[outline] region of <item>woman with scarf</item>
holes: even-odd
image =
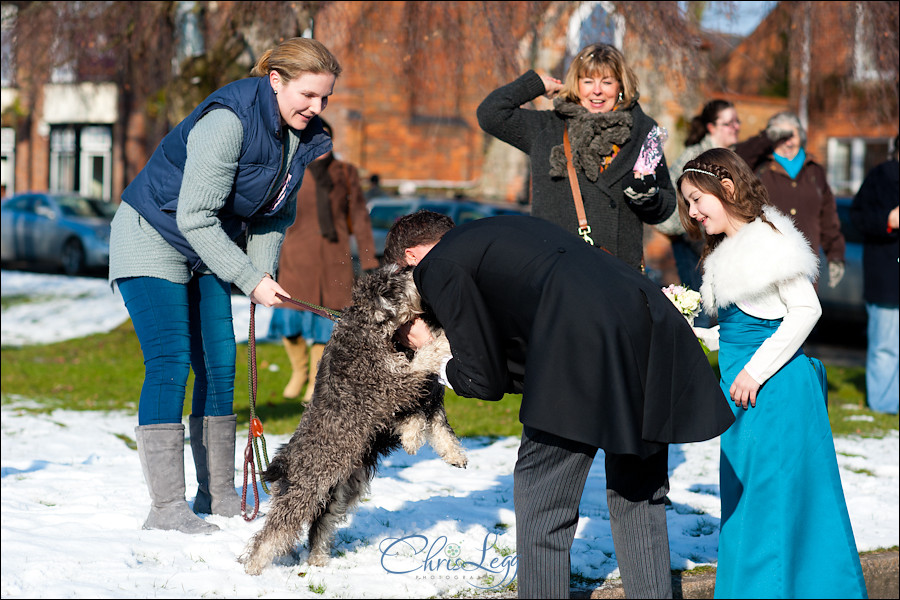
[[[484,131],[528,154],[531,160],[532,215],[552,222],[579,236],[582,231],[569,178],[564,136],[569,138],[572,158],[592,244],[605,249],[635,269],[642,269],[643,223],[658,224],[674,212],[676,200],[664,157],[655,166],[655,172],[641,176],[634,171],[644,143],[657,125],[638,105],[638,81],[619,50],[607,44],[593,44],[580,51],[570,66],[564,82],[530,71],[489,94],[477,109],[478,122]],[[668,488],[667,448],[644,459],[634,455],[606,453],[607,493],[613,539],[627,597],[672,597],[665,503]],[[532,502],[548,537],[565,528],[560,512],[553,509],[553,490]],[[537,444],[527,450],[536,465],[544,456],[552,461],[561,451],[578,453],[568,448]],[[543,94],[554,100],[553,110],[532,110],[519,108]],[[548,548],[547,561],[553,557]]]
[[[635,268],[642,268],[643,224],[658,224],[672,214],[675,208],[675,192],[663,157],[654,173],[643,177],[633,172],[643,144],[657,124],[639,106],[638,80],[619,50],[607,44],[594,44],[586,47],[575,56],[563,82],[530,70],[514,81],[497,89],[487,96],[476,112],[482,130],[530,155],[532,214],[555,223],[578,235],[579,225],[575,202],[567,173],[564,133],[568,131],[574,167],[593,244],[607,250]],[[553,99],[553,110],[530,110],[519,107],[541,95]]]
[[[764,135],[774,142],[774,150],[755,170],[766,189],[773,205],[791,218],[810,244],[814,253],[823,251],[827,260],[829,277],[828,285],[833,288],[839,283],[844,274],[845,250],[845,240],[841,232],[835,199],[827,181],[825,169],[806,153],[807,136],[798,116],[786,111],[775,114],[769,119]]]
[[[355,235],[361,268],[365,270],[378,268],[371,224],[357,169],[349,163],[337,160],[331,151],[308,165],[296,201],[297,219],[287,231],[280,256],[277,282],[295,299],[338,311],[350,304],[354,275],[349,236]],[[274,309],[268,335],[272,339],[282,338],[293,373],[282,394],[287,398],[298,398],[306,385],[303,401],[311,400],[318,362],[335,324],[332,320],[291,304]],[[333,137],[331,126],[323,121],[324,130]]]

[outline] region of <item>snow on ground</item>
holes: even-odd
[[[30,412],[33,400],[3,395],[0,475],[2,578],[2,598],[174,598],[197,597],[226,598],[407,598],[469,596],[501,590],[515,577],[515,524],[512,477],[519,439],[465,438],[470,464],[464,471],[444,464],[429,447],[412,457],[399,450],[384,460],[366,498],[339,530],[331,562],[324,567],[307,567],[305,547],[298,545],[296,556],[280,558],[259,577],[248,576],[237,561],[251,535],[263,525],[268,498],[261,488],[261,515],[249,522],[241,518],[206,517],[221,530],[202,536],[140,529],[150,504],[133,441],[136,414],[58,411],[48,415]],[[21,295],[45,300],[11,306],[2,313],[2,345],[10,346],[57,341],[80,335],[109,331],[128,318],[120,299],[103,280],[2,271],[3,298]],[[843,485],[859,551],[899,545],[900,438],[896,431],[882,439],[837,438],[835,442]],[[673,570],[715,564],[719,521],[718,440],[670,447],[671,506],[667,514]],[[590,473],[580,509],[581,516],[572,553],[572,571],[589,580],[618,578],[610,530],[601,450]],[[235,296],[235,328],[239,341],[246,341],[250,306],[245,296]],[[235,482],[241,492],[247,431],[238,431]],[[188,501],[196,494],[195,473],[188,446],[185,463]],[[257,336],[263,339],[268,323],[266,310],[256,311]],[[270,458],[288,436],[269,436],[265,439]],[[456,568],[456,557],[468,562],[466,568]],[[251,486],[247,498],[252,508],[255,497]]]

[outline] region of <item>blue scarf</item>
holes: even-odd
[[[783,167],[791,179],[795,179],[804,165],[806,156],[805,149],[801,148],[795,157],[790,160],[781,156],[776,153],[773,153],[773,157],[777,163]]]

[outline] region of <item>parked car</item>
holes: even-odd
[[[6,198],[0,207],[2,218],[2,242],[0,246],[0,259],[3,263],[22,262],[37,266],[56,266],[69,275],[75,275],[96,269],[108,268],[110,225],[117,206],[101,199],[82,196],[75,193],[25,192]]]
[[[530,207],[512,203],[498,204],[486,203],[470,200],[441,199],[424,196],[406,198],[388,197],[370,199],[367,203],[370,215],[377,257],[382,260],[386,236],[392,225],[401,217],[423,209],[449,215],[457,225],[484,217],[514,214],[529,214]]]
[[[820,251],[820,271],[818,291],[823,311],[822,320],[847,323],[852,326],[865,325],[867,316],[863,294],[863,236],[855,227],[849,215],[853,197],[837,197],[836,201],[842,232],[846,242],[845,261],[845,274],[835,288],[829,286],[828,264],[824,254]]]

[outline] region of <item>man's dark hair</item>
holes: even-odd
[[[416,246],[437,243],[447,231],[453,228],[455,224],[451,217],[437,212],[425,210],[421,210],[402,217],[393,224],[386,237],[384,256],[385,263],[393,263],[406,266],[405,250]]]

